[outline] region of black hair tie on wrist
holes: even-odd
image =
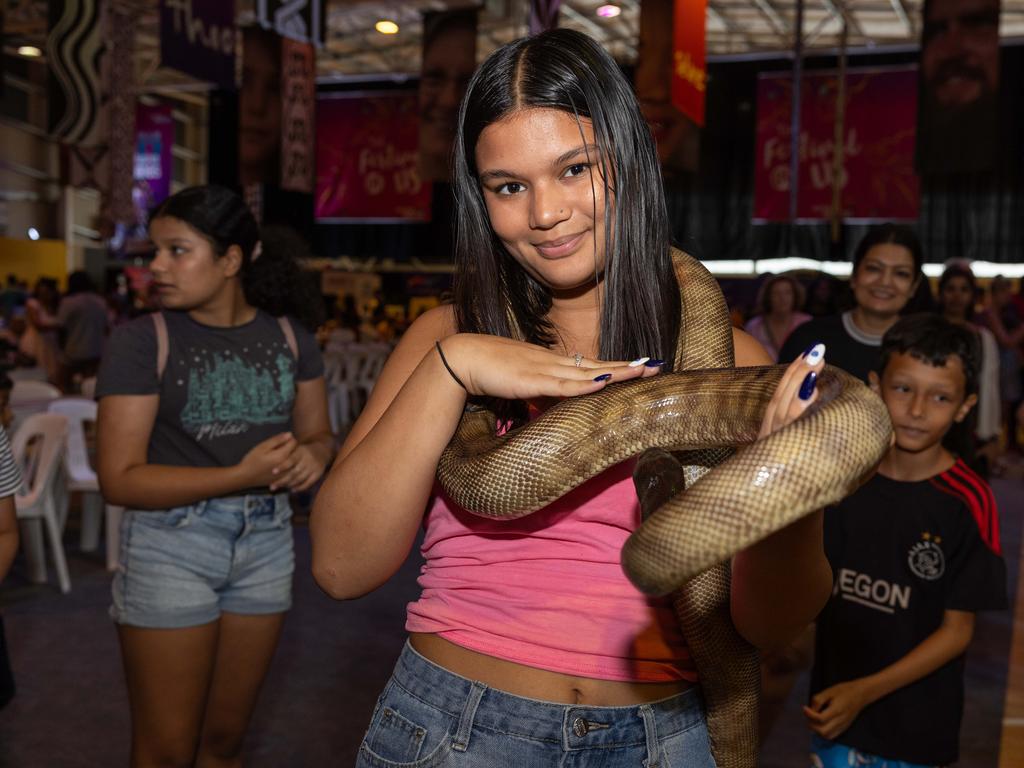
[[[445,357],[441,347],[440,340],[435,341],[435,347],[442,363],[449,374],[458,385],[468,392],[468,390],[464,384],[449,365]]]

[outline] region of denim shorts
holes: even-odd
[[[356,762],[357,768],[432,768],[442,766],[456,768],[493,768],[498,765],[519,768],[621,768],[713,768],[702,700],[697,687],[660,701],[625,707],[599,707],[550,703],[511,695],[451,673],[427,660],[406,644],[391,678],[378,701]]]
[[[899,760],[888,759],[862,752],[854,748],[824,739],[815,735],[812,739],[811,768],[849,768],[849,766],[879,768],[937,768],[934,766],[927,766]]]
[[[166,510],[127,510],[122,518],[120,564],[113,581],[111,615],[116,623],[146,628],[177,628],[202,625],[217,620],[223,611],[240,614],[271,614],[290,609],[294,557],[290,507],[287,493],[257,494],[217,498]]]

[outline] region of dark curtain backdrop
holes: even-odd
[[[808,225],[752,224],[756,83],[758,72],[788,70],[792,63],[782,60],[710,64],[706,106],[707,122],[701,141],[700,169],[695,174],[677,174],[665,180],[675,243],[702,259],[758,259],[789,256],[839,260],[848,259],[867,226],[843,225],[839,243],[832,243],[828,223]],[[928,261],[941,262],[954,257],[1007,262],[1024,261],[1024,82],[1024,46],[1002,47],[998,169],[994,172],[923,180],[919,228]],[[425,224],[389,224],[315,225],[314,250],[326,256],[376,257],[406,264],[414,257],[427,263],[451,262],[451,190],[447,185],[435,185],[432,222]],[[880,66],[916,63],[917,53],[849,57],[849,67]],[[813,57],[806,61],[806,69],[836,68],[835,57]],[[407,82],[393,87],[415,87]]]
[[[668,202],[676,243],[703,259],[757,259],[790,256],[841,260],[850,258],[867,225],[843,225],[839,243],[832,244],[829,224],[752,224],[756,83],[758,72],[790,69],[788,60],[710,64],[707,97],[707,125],[702,140],[699,172],[666,180]],[[928,261],[941,262],[954,257],[1007,262],[1024,261],[1024,98],[1024,46],[1001,48],[1001,89],[997,171],[923,179],[919,228]],[[896,65],[916,62],[916,53],[849,58],[849,67]],[[805,69],[827,69],[836,67],[835,58],[810,58]]]

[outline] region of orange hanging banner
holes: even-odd
[[[705,43],[706,0],[675,0],[672,81],[672,104],[700,126],[704,126],[706,80]]]

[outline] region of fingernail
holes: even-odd
[[[822,343],[816,343],[805,353],[804,357],[807,364],[811,366],[818,364],[824,357],[826,349],[825,345]]]
[[[598,376],[593,379],[596,382],[603,382],[608,380],[612,378],[612,374],[607,373]]]
[[[651,359],[644,363],[645,367],[651,368],[660,367],[665,365],[664,361],[660,359]]]
[[[817,372],[811,371],[805,377],[801,385],[799,392],[799,399],[806,401],[811,397],[815,389],[817,376]]]
[[[650,359],[649,355],[644,357],[641,357],[629,363],[629,367],[633,368],[638,367],[647,363]]]

